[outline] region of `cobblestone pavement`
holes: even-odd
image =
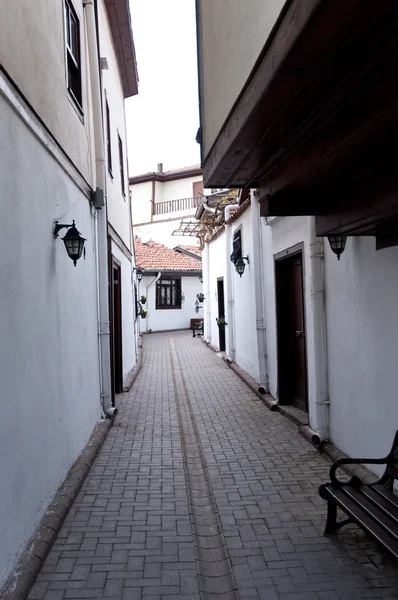
[[[120,398],[120,412],[87,479],[29,596],[30,600],[50,600],[104,598],[116,600],[211,599],[317,600],[398,599],[398,567],[352,525],[331,540],[322,536],[327,507],[317,492],[318,485],[327,480],[330,463],[299,435],[295,427],[282,415],[270,411],[221,359],[188,332],[145,335],[143,367],[131,391]]]

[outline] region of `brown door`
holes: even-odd
[[[112,401],[114,406],[115,394],[123,393],[123,373],[122,350],[122,307],[121,284],[121,267],[113,255],[109,251],[109,303],[110,325],[110,341],[111,365]],[[108,247],[110,251],[110,242]]]
[[[298,253],[288,258],[276,261],[276,279],[278,334],[278,377],[279,399],[281,404],[291,404],[307,413],[307,384],[306,361],[305,321],[304,316],[302,262],[302,254]]]
[[[218,317],[225,316],[224,291],[224,283],[222,278],[217,281],[217,287],[218,309]],[[219,325],[218,330],[219,328],[219,347],[220,351],[225,351],[225,325]]]

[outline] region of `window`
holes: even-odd
[[[157,283],[156,294],[156,309],[181,309],[182,300],[181,287],[181,279],[177,278],[171,279],[165,279],[161,278]]]
[[[232,261],[235,265],[239,258],[242,258],[242,248],[241,229],[238,229],[238,230],[234,232],[233,239],[233,249],[232,253],[230,257],[231,263]]]
[[[110,119],[110,115],[109,106],[107,100],[106,101],[106,121],[107,141],[106,139],[107,147],[107,153],[108,169],[112,177],[112,162],[111,141],[111,134]]]
[[[67,74],[67,88],[80,109],[82,111],[82,95],[81,72],[80,42],[79,23],[76,14],[68,0],[65,0],[65,27]]]
[[[193,182],[193,197],[196,198],[197,198],[204,195],[203,181]]]
[[[118,136],[119,148],[119,153],[120,171],[121,185],[121,189],[124,196],[125,194],[125,190],[124,169],[123,148],[123,146],[122,141],[120,137],[121,136]]]

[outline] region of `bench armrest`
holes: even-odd
[[[388,459],[388,458],[375,459],[367,458],[342,458],[335,461],[330,469],[330,476],[331,482],[334,486],[338,487],[342,485],[350,485],[354,486],[361,482],[357,476],[352,476],[348,482],[342,482],[338,480],[336,476],[336,472],[342,465],[353,464],[386,464]]]

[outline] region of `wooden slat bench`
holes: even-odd
[[[320,486],[319,493],[328,503],[328,515],[324,535],[334,534],[343,526],[349,523],[355,523],[389,552],[398,560],[398,498],[393,491],[394,482],[398,477],[398,430],[390,452],[384,459],[346,458],[337,460],[330,469],[330,476],[331,482]],[[365,464],[386,465],[385,471],[381,478],[372,484],[365,484],[354,474],[349,481],[343,482],[337,479],[336,472],[342,465],[356,465]],[[337,506],[346,513],[349,518],[337,522]]]
[[[195,319],[191,319],[190,322],[190,329],[191,329],[193,333],[193,337],[201,335],[203,335],[204,321],[203,319],[199,318]]]

